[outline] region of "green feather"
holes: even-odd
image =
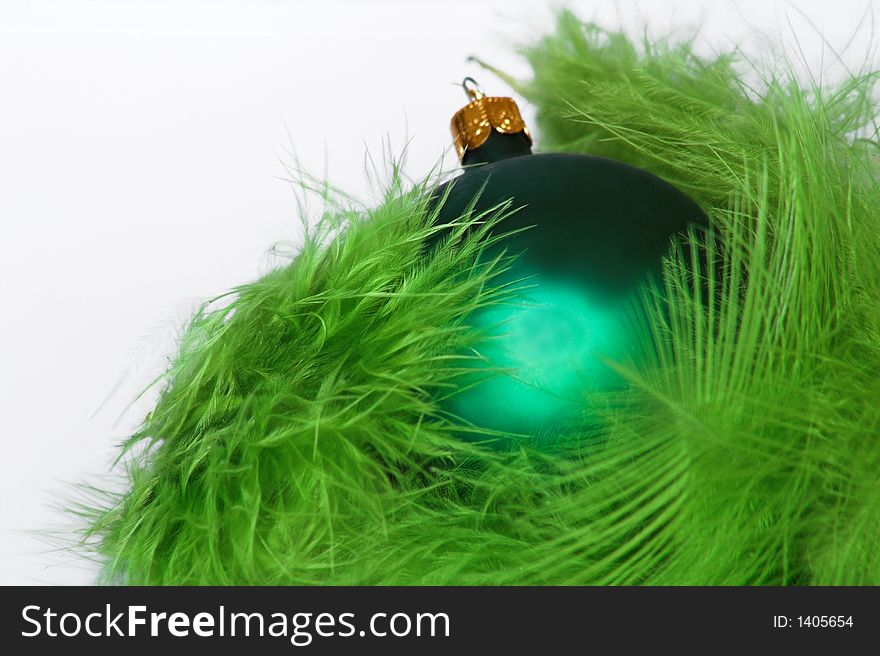
[[[290,263],[206,306],[191,320],[155,408],[123,450],[128,489],[84,502],[88,543],[104,564],[105,581],[152,584],[879,584],[880,578],[880,205],[877,144],[867,139],[877,114],[871,99],[876,72],[850,77],[834,88],[802,87],[789,71],[766,76],[760,90],[746,86],[734,56],[699,59],[687,44],[634,43],[564,14],[555,32],[526,50],[535,77],[517,87],[538,109],[537,141],[544,150],[591,153],[638,165],[668,180],[700,202],[716,226],[715,236],[691,235],[692,248],[670,250],[661,287],[646,287],[630,314],[645,336],[642,358],[616,364],[632,385],[613,394],[584,391],[585,425],[547,446],[525,442],[504,451],[457,438],[455,420],[439,412],[437,403],[469,369],[462,353],[477,336],[464,320],[477,307],[506,302],[512,290],[492,287],[506,260],[481,261],[489,226],[504,220],[504,207],[488,216],[465,216],[436,250],[426,254],[424,243],[436,232],[426,184],[406,190],[395,175],[382,204],[372,209],[330,210]]]

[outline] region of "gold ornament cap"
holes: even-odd
[[[531,137],[515,101],[509,97],[485,96],[473,78],[467,77],[461,83],[471,102],[456,112],[451,121],[451,130],[459,160],[463,159],[467,151],[480,147],[490,136],[493,131],[506,134],[524,133],[531,146]]]

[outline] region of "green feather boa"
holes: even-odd
[[[632,42],[562,14],[555,32],[526,51],[535,77],[516,88],[537,107],[541,149],[596,154],[635,164],[667,179],[701,203],[718,227],[719,239],[691,238],[696,249],[669,252],[662,289],[646,289],[632,315],[645,326],[644,359],[620,368],[632,383],[626,392],[584,399],[596,421],[551,447],[523,443],[504,451],[455,438],[455,425],[435,404],[467,369],[460,355],[474,338],[463,319],[478,306],[505,301],[491,283],[506,261],[481,262],[486,227],[504,216],[463,216],[452,237],[427,256],[422,245],[434,232],[426,184],[407,190],[395,176],[384,202],[372,209],[329,211],[292,262],[197,312],[163,381],[159,403],[124,449],[129,488],[86,503],[87,540],[103,561],[105,581],[145,584],[879,584],[880,574],[880,207],[876,143],[860,138],[876,119],[871,97],[875,73],[851,77],[835,88],[802,88],[789,73],[767,77],[761,91],[747,88],[732,56],[701,60],[687,46]]]

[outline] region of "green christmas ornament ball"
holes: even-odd
[[[575,154],[531,154],[531,140],[512,98],[483,96],[470,77],[463,84],[472,101],[454,116],[451,127],[466,171],[437,192],[442,201],[438,222],[451,222],[469,210],[478,214],[510,201],[510,212],[492,230],[505,236],[487,248],[483,258],[512,255],[512,264],[494,283],[515,290],[505,302],[473,312],[468,321],[483,337],[468,358],[470,373],[462,377],[459,389],[443,398],[444,409],[476,429],[471,435],[510,438],[549,439],[584,421],[585,396],[592,391],[610,391],[624,384],[613,365],[636,357],[640,335],[626,319],[627,304],[640,285],[660,272],[661,261],[674,239],[692,224],[706,225],[705,215],[691,199],[654,175],[611,159]]]

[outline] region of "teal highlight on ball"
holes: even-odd
[[[498,284],[511,283],[520,287],[506,301],[477,311],[469,317],[469,325],[481,335],[467,362],[472,371],[463,376],[458,389],[446,402],[449,412],[483,430],[479,433],[495,432],[536,439],[555,434],[554,428],[583,421],[586,396],[592,391],[614,388],[623,382],[610,363],[623,359],[630,350],[634,337],[622,317],[622,304],[603,297],[573,280],[549,276],[515,266]]]

